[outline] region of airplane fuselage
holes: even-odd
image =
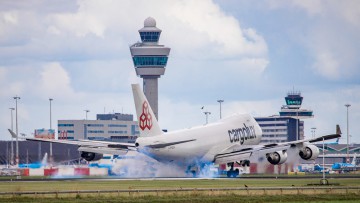
[[[215,123],[167,133],[158,136],[144,137],[139,137],[136,141],[139,151],[161,162],[167,162],[179,164],[190,164],[196,162],[213,162],[215,155],[227,150],[235,147],[239,150],[239,147],[259,144],[262,136],[262,131],[260,127],[253,117],[246,115],[235,114],[235,115],[223,119]],[[175,143],[171,145],[162,146],[163,143]]]

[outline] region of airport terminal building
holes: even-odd
[[[291,117],[283,116],[272,116],[268,117],[256,117],[255,120],[257,121],[261,128],[263,133],[262,135],[261,144],[278,143],[286,142],[291,141],[295,141],[296,139],[296,131],[298,128],[298,134],[300,135],[300,139],[303,139],[304,135],[304,122],[302,121],[298,121],[295,119]]]
[[[134,142],[139,135],[138,125],[137,121],[133,121],[133,115],[127,114],[115,113],[113,114],[97,114],[97,120],[58,120],[58,139],[77,140],[82,139],[97,140],[101,140],[123,142]]]

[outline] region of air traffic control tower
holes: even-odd
[[[299,129],[299,120],[302,119],[314,118],[313,112],[312,110],[306,109],[302,109],[301,107],[303,99],[303,98],[300,91],[296,91],[292,90],[294,91],[289,92],[285,98],[286,104],[281,107],[281,111],[279,113],[281,118],[282,117],[290,117],[294,119],[296,119],[296,132],[295,139],[289,139],[294,140],[299,140],[304,138],[300,136]]]
[[[159,38],[160,38],[161,30],[156,27],[156,21],[152,17],[148,17],[144,22],[144,27],[139,30],[140,37],[142,42],[138,42],[130,46],[130,50],[137,75],[143,78],[143,90],[146,97],[150,105],[153,110],[156,117],[158,120],[158,78],[165,73],[165,67],[167,64],[168,56],[170,52],[170,48],[158,44]]]

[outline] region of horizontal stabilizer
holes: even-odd
[[[312,139],[309,141],[310,143],[317,142],[325,140],[328,140],[341,137],[341,135],[339,134],[329,134],[331,135],[327,135],[319,137],[318,138]]]

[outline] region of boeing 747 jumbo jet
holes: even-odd
[[[305,160],[313,160],[317,158],[319,154],[319,149],[311,143],[340,137],[340,134],[334,134],[322,136],[317,138],[281,143],[275,143],[263,145],[259,144],[262,136],[262,131],[260,127],[253,117],[247,114],[236,114],[222,119],[217,122],[196,127],[166,133],[162,131],[148,102],[143,92],[138,84],[133,84],[132,88],[137,115],[140,134],[135,143],[122,143],[102,141],[82,140],[73,141],[69,140],[53,140],[33,138],[25,138],[28,140],[48,142],[52,142],[79,145],[78,149],[81,153],[81,157],[88,161],[93,161],[101,159],[104,154],[110,154],[123,155],[132,150],[142,153],[160,162],[164,163],[175,164],[183,167],[185,171],[193,173],[195,176],[199,171],[192,168],[202,169],[208,163],[222,164],[225,163],[231,168],[227,173],[227,177],[236,177],[240,172],[233,167],[235,162],[242,164],[249,164],[249,159],[255,153],[266,158],[273,165],[283,164],[287,160],[288,152],[296,153],[300,157]],[[10,129],[12,136],[17,136]]]

